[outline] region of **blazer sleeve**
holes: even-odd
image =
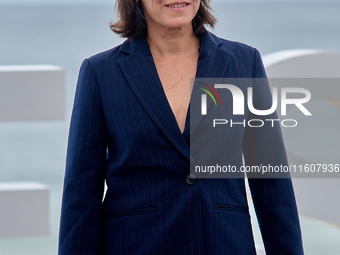
[[[301,233],[298,215],[294,193],[291,180],[289,175],[284,178],[254,178],[250,174],[248,181],[265,248],[267,255],[303,255],[303,250]],[[276,121],[274,127],[267,123],[262,128],[255,128],[247,127],[245,131],[243,142],[243,149],[245,165],[250,166],[270,165],[275,166],[288,166],[286,154],[279,123]],[[259,52],[255,49],[253,93],[254,108],[259,109],[269,109],[272,104],[272,99],[270,90],[267,82],[257,82],[259,78],[266,78],[265,70]],[[247,119],[277,119],[277,113],[275,112],[269,116],[256,116],[250,113]]]
[[[100,253],[101,211],[101,205],[104,187],[105,166],[107,142],[106,133],[106,126],[101,99],[96,79],[88,59],[85,59],[81,66],[78,79],[70,126],[66,162],[66,167],[63,192],[61,215],[59,238],[59,244],[58,255],[92,255]]]

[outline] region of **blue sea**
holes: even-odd
[[[48,64],[66,67],[66,112],[65,121],[16,122],[0,122],[0,182],[25,181],[36,181],[50,186],[50,235],[45,237],[0,238],[0,255],[57,255],[58,227],[69,122],[78,72],[83,59],[97,53],[113,47],[124,41],[109,30],[108,23],[115,18],[113,1],[74,1],[38,0],[33,1],[15,0],[0,0],[0,65],[19,65]],[[255,0],[229,1],[220,0],[212,2],[218,22],[216,27],[212,32],[223,38],[242,42],[256,47],[263,55],[280,50],[295,49],[318,49],[334,51],[340,51],[340,1],[259,1]],[[306,255],[340,255],[340,228],[316,222],[311,219],[301,218]],[[261,242],[259,231],[254,222],[255,228],[254,232],[257,242]]]

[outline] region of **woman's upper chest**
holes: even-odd
[[[196,75],[197,65],[197,57],[196,57],[188,61],[167,63],[163,62],[159,62],[155,61],[155,65],[157,70],[158,75],[168,102],[175,117],[179,128],[182,134],[184,132],[185,126],[188,110],[192,88],[191,84]]]

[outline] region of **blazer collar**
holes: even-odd
[[[190,154],[190,149],[182,133],[181,133],[174,115],[168,102],[158,75],[147,41],[145,37],[140,37],[133,40],[127,40],[120,46],[120,52],[125,53],[118,61],[122,71],[132,90],[150,117],[157,125],[171,143],[188,159],[194,161]],[[222,40],[207,31],[200,36],[199,58],[196,75],[197,78],[219,77],[223,77],[227,70],[228,56],[219,48],[222,44]],[[191,134],[194,127],[199,124],[201,117],[195,116],[195,123],[191,123]],[[196,98],[196,96],[193,97],[195,90],[193,90],[192,98]],[[190,115],[190,109],[187,114]]]
[[[210,31],[206,31],[200,35],[200,47],[199,51],[200,53],[200,58],[204,58],[208,56],[209,56],[209,48],[212,47],[218,47],[222,45],[222,40],[215,35],[209,32]],[[130,54],[140,49],[140,47],[148,47],[148,44],[145,36],[141,36],[137,38],[132,40],[129,39],[124,42],[120,47],[119,51],[123,53]]]

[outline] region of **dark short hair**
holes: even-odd
[[[114,32],[118,34],[122,37],[133,39],[139,36],[147,34],[147,28],[141,0],[138,1],[134,0],[116,0],[116,4],[115,8],[118,15],[118,21],[114,22],[110,22],[110,29]],[[200,0],[200,4],[199,9],[197,13],[192,22],[194,33],[197,35],[201,34],[206,31],[205,26],[203,25],[208,25],[213,29],[216,22],[215,18],[212,14],[212,9],[210,5],[210,0]]]

